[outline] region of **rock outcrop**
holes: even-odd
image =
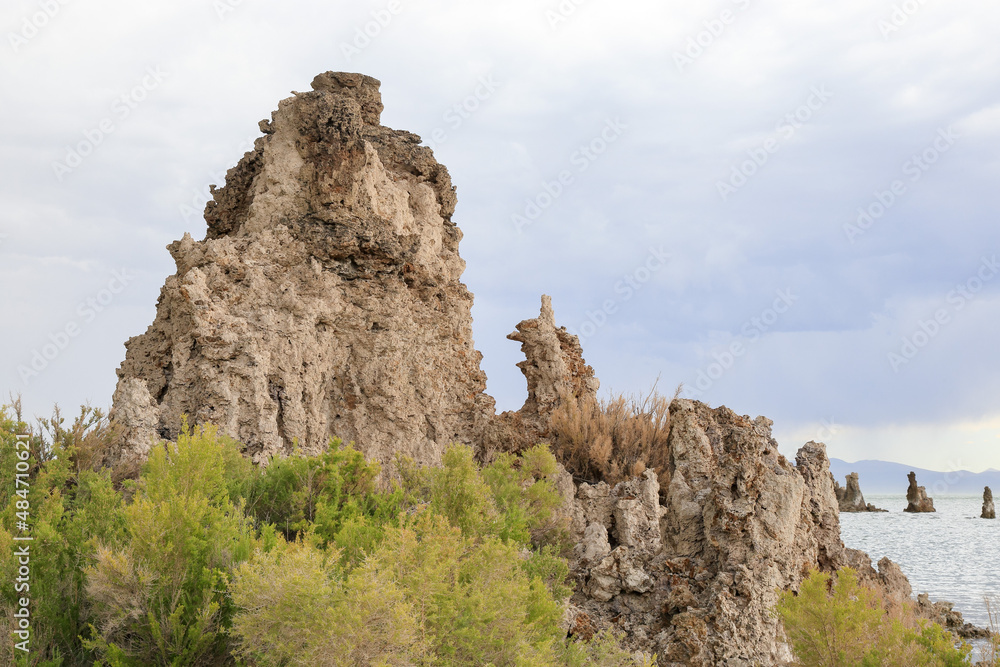
[[[507,338],[520,343],[525,360],[517,364],[526,378],[528,396],[518,415],[523,423],[542,435],[546,434],[551,414],[564,398],[582,399],[596,397],[600,384],[595,375],[592,367],[586,364],[578,337],[569,333],[565,327],[556,327],[550,296],[544,294],[541,298],[541,307],[539,317],[521,321]]]
[[[779,664],[791,658],[771,610],[780,589],[796,588],[811,567],[829,571],[849,563],[848,553],[840,539],[837,499],[824,445],[810,442],[800,450],[794,466],[778,453],[768,419],[739,416],[723,406],[714,410],[701,403],[680,399],[672,402],[668,469],[660,479],[652,470],[610,489],[606,483],[575,485],[567,473],[559,483],[570,511],[571,532],[578,543],[570,563],[578,585],[571,613],[585,614],[588,623],[602,628],[612,624],[625,631],[631,649],[659,654],[659,665],[734,665]],[[902,573],[887,559],[883,579],[898,587]]]
[[[936,511],[933,504],[933,499],[928,497],[924,486],[917,486],[915,473],[911,471],[908,475],[909,484],[906,496],[908,504],[904,511],[914,513],[927,513]]]
[[[846,476],[846,487],[840,487],[835,481],[835,490],[840,512],[885,512],[888,510],[880,509],[870,503],[866,503],[859,485],[859,478],[858,473],[853,472]]]
[[[144,459],[154,438],[175,438],[186,413],[192,423],[211,422],[244,444],[257,462],[292,449],[295,442],[304,452],[317,452],[334,436],[355,441],[367,456],[385,461],[401,450],[423,463],[436,463],[448,442],[474,443],[477,431],[494,413],[470,327],[472,296],[460,279],[465,266],[457,251],[462,233],[452,219],[457,197],[448,172],[414,134],[382,127],[379,81],[362,75],[329,72],[314,78],[311,91],[288,97],[261,127],[265,134],[231,171],[206,208],[207,237],[199,242],[187,235],[168,246],[178,269],[162,288],[155,319],[147,332],[128,341],[111,415],[126,433],[112,463]]]
[[[539,318],[522,321],[509,338],[522,344],[528,397],[520,411],[496,416],[472,338],[469,292],[460,280],[464,267],[457,248],[462,235],[452,220],[456,200],[450,177],[416,135],[381,126],[379,81],[360,75],[329,72],[314,79],[311,92],[294,94],[260,127],[265,134],[231,171],[206,208],[207,236],[197,243],[188,235],[168,246],[178,268],[162,288],[153,325],[127,343],[111,416],[125,435],[110,464],[133,464],[144,459],[156,438],[175,439],[187,414],[191,424],[211,422],[244,445],[258,463],[299,446],[306,453],[319,452],[333,436],[355,441],[368,458],[385,462],[402,452],[425,464],[436,464],[449,442],[483,446],[516,436],[531,445],[548,432],[552,415],[563,400],[594,399],[599,385],[576,337],[556,325],[550,298],[543,295]],[[622,631],[631,650],[658,654],[660,666],[777,665],[792,659],[772,609],[781,590],[796,589],[812,567],[831,571],[849,564],[892,600],[908,601],[911,587],[898,566],[884,558],[875,570],[866,554],[845,548],[840,537],[838,496],[824,445],[811,441],[799,450],[794,465],[779,453],[768,421],[678,398],[670,404],[669,431],[654,468],[616,485],[578,483],[564,470],[556,479],[575,546],[570,565],[578,586],[563,621],[567,630],[584,638],[612,625]],[[934,507],[911,473],[911,505]],[[855,478],[848,478],[849,505],[865,505]]]
[[[996,511],[992,492],[989,486],[984,488],[983,503],[981,518],[988,519],[996,519]]]
[[[931,602],[929,595],[921,592],[917,597],[916,613],[921,617],[939,624],[959,637],[966,639],[989,639],[992,633],[987,629],[965,622],[962,613],[954,609],[954,603],[946,601]]]

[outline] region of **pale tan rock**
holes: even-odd
[[[146,333],[129,340],[111,416],[125,427],[126,437],[113,459],[142,458],[154,437],[176,438],[183,413],[194,423],[211,422],[244,445],[257,462],[299,447],[306,452],[319,452],[333,436],[356,442],[368,457],[388,462],[399,451],[423,463],[436,463],[449,442],[476,444],[478,431],[495,413],[471,334],[472,296],[460,280],[465,265],[457,250],[462,233],[452,220],[456,200],[449,174],[415,135],[381,126],[379,81],[361,75],[329,72],[315,78],[312,91],[288,97],[261,127],[266,134],[229,174],[206,208],[207,237],[197,242],[187,235],[169,247],[178,268],[162,289],[155,320]]]
[[[607,490],[599,485],[578,484],[572,513],[583,518],[573,523],[589,557],[575,557],[571,569],[581,585],[572,601],[600,628],[613,624],[625,631],[629,648],[659,654],[661,665],[728,665],[785,664],[792,658],[773,611],[780,590],[796,589],[811,567],[830,571],[853,562],[840,537],[838,505],[825,447],[812,441],[800,449],[794,466],[778,453],[769,419],[740,416],[723,407],[714,410],[696,401],[676,400],[672,403],[666,488],[661,490],[652,470]],[[885,559],[876,572],[866,554],[859,553],[871,584],[908,597],[908,583],[896,565]],[[607,527],[608,546],[596,521]],[[658,517],[659,531],[651,530],[652,517]]]
[[[988,519],[995,519],[996,515],[995,506],[992,491],[989,486],[986,486],[984,490],[983,499],[983,505],[981,514],[981,518]]]
[[[544,436],[548,431],[548,422],[552,412],[564,397],[578,399],[595,398],[600,385],[593,370],[584,360],[578,337],[569,333],[565,327],[557,327],[550,296],[542,295],[540,317],[521,321],[507,338],[520,343],[525,360],[517,364],[526,378],[528,393],[527,399],[517,414],[522,422]]]

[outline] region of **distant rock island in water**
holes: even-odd
[[[868,495],[900,494],[905,494],[907,489],[907,474],[911,471],[915,472],[920,482],[931,496],[961,495],[981,495],[985,486],[989,486],[994,489],[1000,487],[1000,470],[989,470],[979,473],[964,470],[949,472],[933,471],[893,462],[874,460],[864,460],[851,463],[837,458],[831,458],[831,472],[836,479],[843,479],[853,472],[858,473],[861,486]]]

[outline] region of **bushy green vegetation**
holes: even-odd
[[[567,641],[558,624],[569,592],[566,527],[559,516],[560,497],[549,478],[557,464],[543,445],[478,466],[468,447],[451,446],[439,467],[420,467],[405,459],[397,462],[399,481],[380,485],[380,466],[336,440],[319,456],[291,456],[259,469],[241,456],[241,446],[210,427],[186,428],[176,442],[157,445],[137,478],[123,482],[99,466],[114,432],[101,412],[87,409],[66,429],[59,414],[32,430],[12,407],[0,408],[0,485],[10,502],[0,510],[0,579],[13,582],[18,565],[15,553],[18,500],[30,504],[32,649],[26,656],[5,639],[0,652],[2,664],[59,666],[314,665],[634,665],[613,633],[601,633],[588,643]],[[9,474],[16,462],[15,434],[30,433],[30,491],[19,497]],[[0,591],[0,632],[9,639],[18,595],[9,585]]]
[[[808,667],[918,667],[925,666],[956,667],[970,664],[968,657],[971,649],[968,645],[955,646],[953,638],[939,625],[888,614],[883,600],[873,591],[859,584],[856,573],[851,568],[842,568],[833,578],[828,574],[814,570],[803,582],[797,595],[791,592],[783,593],[777,609],[789,641],[801,665]]]

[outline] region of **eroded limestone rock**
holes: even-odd
[[[992,492],[989,486],[986,486],[984,490],[983,499],[983,504],[981,518],[988,519],[995,519],[996,515],[995,506]]]
[[[288,97],[261,127],[264,135],[233,169],[206,208],[207,237],[197,242],[188,235],[168,246],[178,269],[162,288],[155,320],[145,334],[129,339],[111,414],[127,434],[112,463],[144,458],[154,437],[176,438],[183,413],[194,423],[211,422],[246,446],[257,462],[299,446],[305,452],[319,452],[333,435],[356,442],[368,457],[385,461],[401,450],[424,463],[436,463],[448,442],[475,443],[477,430],[494,412],[470,329],[472,296],[460,279],[465,265],[457,252],[462,233],[452,220],[456,199],[450,176],[415,134],[380,126],[382,106],[378,80],[361,75],[329,72],[315,78],[312,91]]]
[[[927,513],[936,511],[933,504],[933,499],[927,496],[925,488],[917,485],[915,473],[911,471],[908,475],[909,484],[906,496],[908,504],[904,511],[914,513]]]
[[[886,512],[887,510],[879,509],[870,503],[866,503],[859,485],[859,478],[858,473],[853,472],[846,476],[846,487],[840,487],[835,481],[835,489],[840,512]]]
[[[521,321],[507,338],[520,343],[525,360],[517,364],[527,379],[528,396],[518,415],[523,424],[542,434],[546,432],[550,415],[564,397],[579,399],[595,396],[600,386],[592,367],[586,364],[578,337],[569,333],[565,327],[556,327],[550,296],[542,295],[540,314],[537,318]]]
[[[579,543],[570,562],[579,587],[572,604],[599,628],[613,624],[626,632],[630,648],[658,654],[661,665],[778,664],[791,659],[771,610],[779,590],[797,587],[811,566],[831,570],[848,563],[848,554],[840,539],[837,501],[824,445],[810,442],[801,449],[794,466],[778,453],[769,419],[742,417],[723,407],[714,410],[696,401],[676,400],[672,403],[668,471],[661,479],[652,470],[610,489],[605,483],[576,485],[570,506],[571,530]]]

